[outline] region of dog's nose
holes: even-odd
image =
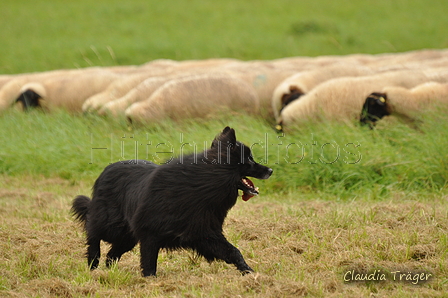
[[[273,169],[269,168],[268,168],[266,176],[266,179],[270,177],[272,175],[273,171]]]

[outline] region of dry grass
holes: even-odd
[[[247,202],[239,201],[229,214],[225,228],[228,239],[239,248],[256,273],[242,277],[234,268],[222,262],[209,263],[188,251],[164,252],[160,255],[158,278],[142,278],[140,274],[138,248],[124,255],[119,264],[109,270],[102,263],[97,271],[90,272],[87,268],[83,233],[80,226],[72,221],[69,213],[70,203],[75,194],[90,193],[90,182],[71,183],[66,180],[30,177],[14,178],[3,176],[0,183],[0,296],[13,297],[248,297],[417,297],[443,297],[448,290],[447,248],[448,210],[447,197],[428,197],[418,198],[418,194],[394,194],[386,200],[333,201],[319,198],[303,199],[300,195],[284,197],[258,197]],[[387,274],[387,281],[355,282],[344,282],[345,273],[351,270],[370,274],[375,269]],[[417,273],[422,272],[434,275],[429,281],[417,283],[393,281],[391,271]]]

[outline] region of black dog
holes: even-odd
[[[143,160],[114,163],[106,167],[93,186],[93,196],[92,200],[85,196],[79,195],[73,200],[72,211],[77,219],[85,223],[87,238],[87,257],[91,270],[98,266],[100,254],[100,239],[113,245],[107,255],[106,265],[110,266],[112,262],[119,260],[123,253],[129,251],[140,241],[141,267],[144,276],[156,275],[158,253],[161,248],[171,249],[190,248],[210,261],[220,259],[230,264],[234,264],[243,274],[253,271],[246,263],[239,250],[227,241],[223,234],[223,222],[229,210],[236,202],[239,189],[243,191],[243,200],[247,200],[259,192],[247,176],[263,179],[269,178],[273,170],[255,162],[252,157],[250,148],[237,141],[233,129],[227,127],[214,140],[210,149],[198,154],[193,154],[160,166]]]

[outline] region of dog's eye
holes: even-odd
[[[251,164],[255,163],[255,162],[252,155],[251,154],[248,158],[249,164]]]

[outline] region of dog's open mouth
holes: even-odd
[[[247,201],[254,196],[258,195],[259,194],[258,187],[255,187],[252,181],[249,179],[245,177],[241,179],[241,188],[240,188],[243,192],[242,199],[245,201]]]

